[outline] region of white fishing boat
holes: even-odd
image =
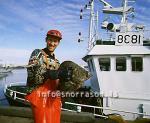
[[[138,24],[128,22],[128,15],[133,13],[135,9],[131,6],[129,6],[129,0],[123,0],[123,7],[114,7],[109,3],[104,0],[98,0],[104,4],[103,14],[121,16],[121,20],[119,24],[116,24],[105,18],[101,26],[108,33],[107,39],[99,39],[98,32],[98,12],[95,12],[94,5],[94,0],[91,0],[81,11],[80,19],[82,19],[82,15],[84,15],[84,10],[90,9],[90,21],[89,32],[88,51],[83,60],[87,62],[90,71],[92,75],[91,80],[90,78],[91,83],[91,87],[94,92],[98,92],[103,98],[103,113],[108,114],[115,113],[120,114],[126,119],[133,120],[140,117],[150,118],[150,78],[149,74],[150,66],[150,41],[145,39],[144,34],[146,30],[144,25],[136,25]],[[80,38],[79,41],[83,41]],[[81,36],[81,33],[78,34]],[[106,110],[111,109],[113,110]]]
[[[12,70],[12,68],[8,67],[0,67],[0,78],[6,77]]]
[[[12,71],[12,68],[6,67],[0,67],[0,73],[8,73]]]
[[[93,115],[107,118],[108,114],[118,114],[122,116],[127,120],[134,120],[137,118],[150,118],[150,78],[149,74],[150,66],[150,40],[145,40],[144,35],[145,30],[144,25],[139,25],[132,23],[128,22],[127,15],[132,13],[134,9],[132,6],[128,6],[128,0],[123,0],[123,6],[115,8],[104,0],[98,0],[104,4],[103,14],[119,15],[122,16],[120,24],[115,24],[106,20],[102,23],[102,28],[106,29],[109,39],[100,39],[98,35],[98,12],[95,12],[94,5],[94,0],[90,0],[90,2],[81,10],[81,14],[80,19],[82,19],[83,12],[87,9],[90,10],[89,38],[88,45],[88,51],[83,60],[87,62],[88,66],[88,70],[92,73],[92,77],[90,78],[92,91],[96,93],[101,96],[101,100],[98,100],[100,105],[97,106],[92,103],[87,105],[82,103],[79,104],[70,102],[66,102],[66,104],[76,106],[77,112],[82,112],[82,107],[92,108]],[[4,93],[11,105],[23,105],[29,106],[29,104],[24,98],[27,89],[25,85],[14,84],[6,85]],[[96,113],[96,109],[100,109],[100,113]],[[64,109],[62,110],[73,111],[69,109]],[[82,38],[77,41],[82,41]],[[81,36],[81,33],[78,34]]]
[[[7,64],[5,64],[1,61],[3,60],[0,60],[0,74],[4,74],[8,73],[12,71],[12,66]]]
[[[12,68],[8,66],[4,66],[3,64],[0,64],[0,78],[6,77],[8,74],[9,73],[12,71]]]

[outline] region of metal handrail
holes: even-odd
[[[6,84],[4,88],[4,92],[6,92],[7,87],[11,87],[13,85],[19,85],[17,84],[22,85],[26,84],[22,82],[21,82],[18,82],[14,83]]]
[[[26,95],[28,94],[16,91],[6,88],[6,90],[8,90],[12,92],[24,95]]]
[[[114,109],[107,108],[95,106],[87,105],[74,103],[69,102],[65,102],[65,103],[71,105],[79,106],[83,107],[81,106],[86,107],[92,108],[99,109],[107,110],[120,112],[127,113],[135,114],[140,115],[146,116],[150,116],[150,114],[140,113],[136,112],[126,111]]]
[[[64,108],[61,108],[61,110],[73,112],[78,112],[76,111]]]
[[[12,92],[12,96],[14,93],[14,96],[13,97],[11,96],[14,100],[17,99],[24,101],[27,101],[28,103],[28,101],[22,98],[18,97],[17,98],[17,94],[20,94],[25,96],[26,95],[28,94],[16,91],[13,90],[8,88],[9,87],[13,86],[11,85],[16,85],[20,84],[20,85],[25,83],[10,83],[9,85],[5,85],[4,91],[6,94],[6,90],[9,90],[7,91]],[[8,96],[8,95],[7,94],[7,96]]]
[[[20,93],[22,92],[15,91],[11,89],[9,89],[7,88],[13,85],[15,85],[15,83],[11,83],[11,84],[5,86],[5,92],[7,90],[13,93],[11,94],[15,96],[11,96],[14,100],[18,99],[23,101],[27,101],[28,102],[27,100],[17,97],[16,93],[17,94],[27,95],[24,93]],[[80,109],[76,111],[64,108],[60,108],[65,111],[76,112],[81,112],[81,109]],[[94,116],[97,116],[107,118],[107,116],[99,115],[100,114],[95,114],[95,113],[94,111]],[[9,96],[8,94],[7,96]]]
[[[18,83],[14,83],[6,84],[4,88],[4,93],[7,91],[5,90],[9,88],[7,87],[11,87],[13,85],[19,85],[17,84],[22,85],[26,84],[25,83],[21,82],[16,82]],[[11,90],[10,88],[9,90]],[[13,89],[12,91],[14,91]],[[16,90],[16,92],[17,92],[17,91]]]
[[[96,116],[104,117],[107,118],[107,116],[102,115],[104,114],[100,115],[95,113],[95,109],[100,109],[104,110],[115,111],[124,113],[137,114],[137,115],[150,116],[150,114],[142,113],[134,112],[130,111],[126,111],[114,109],[103,107],[89,105],[81,104],[73,103],[69,102],[65,102],[65,104],[74,105],[75,106],[84,107],[93,108],[94,110],[93,114]],[[7,88],[8,87],[12,85],[16,85],[13,83],[12,82],[9,86],[7,85],[6,84],[5,91],[8,90],[11,92],[15,93],[14,94],[13,98],[15,99],[19,99],[25,101],[29,102],[27,100],[17,97],[18,96],[15,94],[19,93],[17,94],[27,95],[27,94],[20,92],[12,90]],[[62,109],[62,110],[74,112],[81,112],[81,107],[79,110],[77,107],[77,111],[67,109],[63,108]]]

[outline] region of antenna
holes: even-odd
[[[107,0],[98,0],[104,4],[103,13],[108,14],[113,14],[120,15],[122,16],[121,21],[119,24],[112,24],[115,26],[110,26],[115,28],[110,28],[109,32],[110,31],[114,31],[125,32],[130,31],[132,27],[130,22],[129,24],[128,21],[128,15],[134,12],[134,8],[132,6],[128,6],[128,2],[135,2],[132,0],[133,1],[123,0],[123,2],[122,7],[113,7],[107,2],[105,1]],[[107,29],[107,23],[109,22],[105,21],[104,22],[102,26],[102,29]]]
[[[109,3],[103,0],[98,0],[103,3],[105,8],[113,8]]]
[[[89,24],[90,22],[89,31],[89,37],[88,46],[88,50],[91,49],[92,41],[92,30],[93,26],[94,12],[94,0],[91,1],[90,14],[90,19]]]
[[[128,1],[128,0],[124,0],[123,7],[123,14],[121,23],[124,25],[125,23],[126,25],[127,19],[126,9]]]
[[[83,19],[83,11],[88,9],[89,10],[90,10],[89,26],[89,30],[88,43],[88,49],[89,51],[92,47],[93,42],[98,39],[98,10],[96,14],[95,15],[94,6],[94,0],[90,0],[88,3],[88,4],[85,5],[83,9],[80,10],[80,19]],[[78,42],[82,41],[84,40],[82,40],[79,38]],[[80,37],[81,35],[78,36]],[[80,34],[82,33],[78,33]]]

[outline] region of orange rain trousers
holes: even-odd
[[[56,94],[56,89],[58,84],[58,80],[47,80],[45,83],[36,89],[32,91],[33,92],[25,97],[31,104],[32,110],[34,117],[34,123],[60,123],[61,107],[61,98],[57,95]]]

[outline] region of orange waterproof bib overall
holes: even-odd
[[[48,79],[45,83],[36,89],[32,91],[33,92],[25,97],[31,104],[32,110],[34,117],[34,122],[37,123],[60,123],[61,107],[61,99],[60,97],[56,95],[56,89],[58,81],[59,80],[52,80]]]

